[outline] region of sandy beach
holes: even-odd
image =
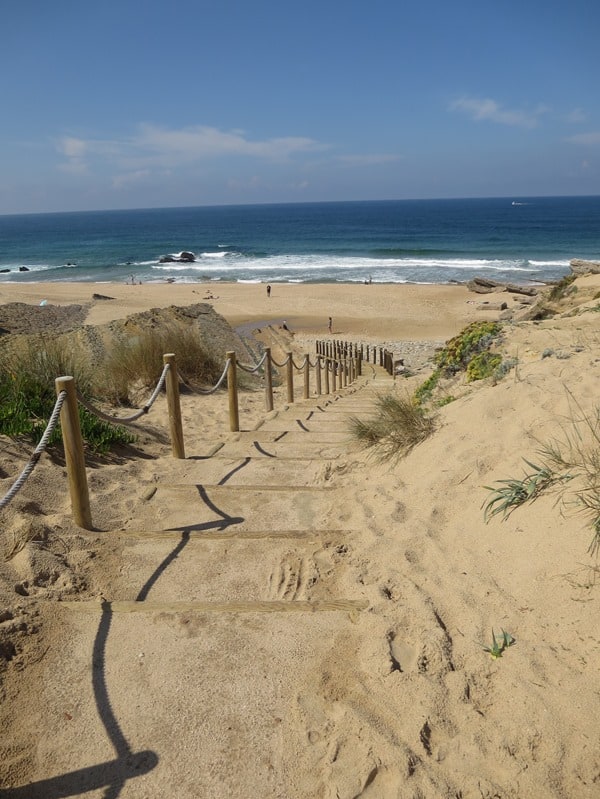
[[[582,440],[582,450],[597,457],[597,389],[600,373],[599,276],[580,277],[546,320],[507,322],[494,349],[513,365],[502,378],[467,382],[463,372],[445,390],[445,401],[433,409],[435,432],[402,459],[382,464],[348,438],[348,416],[369,417],[378,393],[411,393],[431,372],[432,364],[419,363],[416,375],[395,380],[370,366],[356,385],[327,396],[288,404],[278,388],[274,412],[265,415],[262,391],[240,393],[241,433],[228,432],[225,396],[181,395],[187,459],[172,459],[164,397],[141,424],[134,452],[93,465],[88,474],[95,531],[84,531],[71,522],[63,465],[44,456],[21,494],[2,514],[4,558],[0,565],[0,623],[1,689],[0,798],[51,799],[61,796],[144,798],[159,796],[282,799],[482,799],[595,799],[600,783],[600,694],[597,559],[587,552],[594,532],[581,499],[586,477],[580,474],[487,523],[482,510],[498,481],[524,477],[545,444]],[[506,293],[477,296],[462,286],[370,285],[274,285],[269,299],[262,284],[211,284],[212,300],[202,285],[32,284],[0,286],[0,328],[5,303],[86,306],[85,324],[101,324],[155,307],[208,303],[232,325],[250,332],[287,321],[291,347],[302,353],[314,338],[328,338],[327,317],[333,317],[334,337],[369,342],[419,342],[429,351],[477,319],[497,320],[499,311],[477,310],[483,300],[519,303]],[[0,494],[12,484],[30,450],[22,443],[1,437]],[[510,644],[494,659],[488,650],[505,630]]]
[[[476,312],[475,307],[481,300],[464,286],[454,285],[378,284],[273,284],[270,298],[264,284],[221,283],[215,284],[140,284],[46,283],[0,284],[0,303],[19,302],[37,305],[44,300],[52,304],[91,304],[87,320],[88,324],[100,324],[154,307],[208,302],[235,327],[241,325],[260,326],[272,321],[286,321],[291,329],[319,335],[328,333],[328,318],[332,316],[335,336],[376,340],[429,339],[449,338],[471,320],[488,316],[490,312]],[[95,293],[112,298],[108,300],[92,300]]]

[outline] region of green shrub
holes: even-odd
[[[484,351],[477,354],[469,361],[466,372],[468,382],[484,379],[493,376],[500,365],[502,361],[502,357],[497,353],[492,353],[488,351]]]
[[[415,404],[419,406],[427,402],[432,398],[433,392],[439,382],[441,375],[441,371],[437,368],[415,391],[413,396]]]
[[[447,375],[451,375],[467,367],[473,356],[488,348],[493,339],[498,336],[501,328],[497,322],[473,322],[456,336],[448,341],[444,348],[436,355],[435,360],[438,367]]]

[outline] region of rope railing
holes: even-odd
[[[283,363],[279,363],[273,359],[271,356],[271,363],[278,368],[282,368],[281,369],[285,368],[289,361],[291,357],[291,353],[287,353],[287,356]]]
[[[230,365],[230,360],[226,358],[225,366],[221,375],[216,384],[212,388],[208,389],[195,389],[190,387],[188,383],[182,380],[181,375],[180,378],[185,386],[195,393],[206,396],[213,394],[220,388],[227,376]]]
[[[140,409],[130,416],[122,417],[108,414],[95,406],[84,398],[78,390],[77,393],[77,398],[80,405],[85,408],[88,412],[109,423],[123,425],[132,424],[150,411],[165,383],[167,373],[172,366],[169,364],[165,364],[157,385],[147,403]]]
[[[82,397],[77,390],[73,377],[65,376],[56,379],[57,400],[44,433],[26,466],[0,502],[0,511],[7,506],[26,482],[46,448],[49,440],[60,418],[73,516],[76,524],[85,529],[93,530],[85,466],[85,458],[78,411],[78,404],[102,420],[112,424],[128,425],[148,414],[164,387],[166,395],[173,456],[181,459],[185,458],[179,391],[179,376],[174,353],[163,355],[163,370],[152,395],[142,408],[129,416],[121,417],[104,412]],[[206,390],[194,389],[194,393],[205,395],[214,394],[227,379],[230,423],[231,432],[239,432],[239,413],[237,389],[237,367],[249,373],[255,373],[264,368],[266,412],[273,411],[272,366],[285,371],[287,402],[294,403],[294,370],[304,373],[304,399],[310,398],[310,370],[315,371],[315,392],[317,396],[334,392],[355,381],[362,373],[363,346],[328,341],[316,343],[317,354],[313,362],[307,353],[300,364],[296,363],[291,352],[287,352],[283,363],[279,363],[271,356],[271,350],[267,347],[259,363],[252,366],[237,363],[235,351],[227,352],[224,369],[215,386]],[[393,356],[388,350],[379,349],[380,364],[393,372]],[[367,363],[372,352],[373,363],[377,363],[377,350],[367,346]]]
[[[18,493],[32,473],[41,456],[46,449],[50,438],[56,427],[61,409],[66,397],[66,391],[61,391],[57,398],[49,420],[45,430],[38,444],[26,465],[19,476],[2,499],[0,499],[0,510],[7,506]]]
[[[257,373],[265,362],[267,357],[266,352],[257,364],[252,367],[239,363],[238,364],[239,368],[248,373]]]

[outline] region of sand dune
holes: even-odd
[[[16,505],[4,513],[3,541],[33,525],[36,538],[1,566],[3,685],[0,797],[110,796],[135,799],[152,796],[376,799],[595,797],[600,783],[597,562],[586,553],[594,532],[577,498],[578,481],[553,490],[486,524],[482,508],[497,480],[522,477],[544,442],[575,440],[575,426],[593,452],[598,443],[578,419],[596,414],[600,355],[595,277],[578,279],[560,314],[542,321],[507,324],[498,350],[516,364],[502,380],[467,383],[461,376],[447,389],[456,399],[436,410],[436,432],[397,463],[378,463],[344,434],[348,415],[367,415],[377,392],[412,390],[428,371],[395,382],[370,366],[357,386],[285,407],[281,390],[267,419],[261,392],[241,394],[242,433],[228,434],[224,398],[182,395],[187,460],[171,459],[163,399],[146,421],[138,457],[99,466],[88,472],[96,532],[81,531],[71,523],[62,469],[45,457]],[[329,287],[277,287],[268,303],[261,286],[223,287],[213,306],[235,325],[263,326],[263,320],[291,322],[300,353],[321,335],[328,314],[357,339],[437,342],[457,333],[469,320],[498,316],[477,310],[463,287],[336,287],[335,303]],[[151,286],[104,286],[116,300],[91,303],[88,321],[184,300],[188,287],[168,285],[160,297]],[[24,448],[4,439],[1,487],[18,471]],[[85,302],[90,286],[43,286],[54,302]],[[494,631],[508,631],[515,642],[496,660],[485,652]]]

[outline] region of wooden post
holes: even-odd
[[[357,375],[359,378],[362,374],[362,366],[363,354],[362,347],[359,351],[357,359]]]
[[[272,370],[271,350],[270,347],[265,347],[265,401],[266,411],[268,412],[272,411],[274,406],[273,397]]]
[[[328,357],[325,357],[324,362],[325,386],[325,394],[329,394],[330,392],[329,372],[330,366],[330,361]]]
[[[57,397],[63,390],[67,393],[60,412],[60,419],[73,517],[76,524],[83,529],[89,530],[93,529],[89,499],[89,495],[85,465],[83,442],[79,420],[78,405],[75,382],[73,376],[65,376],[55,379]]]
[[[286,372],[287,394],[287,399],[288,403],[294,403],[294,394],[293,373],[294,365],[293,367],[292,352],[287,352]]]
[[[178,377],[175,354],[171,353],[163,355],[163,364],[169,364],[170,368],[167,372],[165,382],[172,450],[173,457],[184,460],[185,456],[182,423],[181,414]]]
[[[304,374],[304,384],[303,399],[309,399],[310,395],[310,361],[308,352],[305,356],[303,368]]]
[[[336,391],[336,375],[338,366],[338,362],[336,359],[332,359],[331,362],[332,385],[332,392],[335,393]]]
[[[316,392],[319,397],[322,393],[321,380],[321,356],[317,354],[316,361],[315,370],[316,388]]]
[[[239,413],[237,387],[237,378],[236,355],[234,351],[228,351],[225,356],[230,360],[229,368],[227,374],[227,378],[229,405],[230,432],[239,432]]]

